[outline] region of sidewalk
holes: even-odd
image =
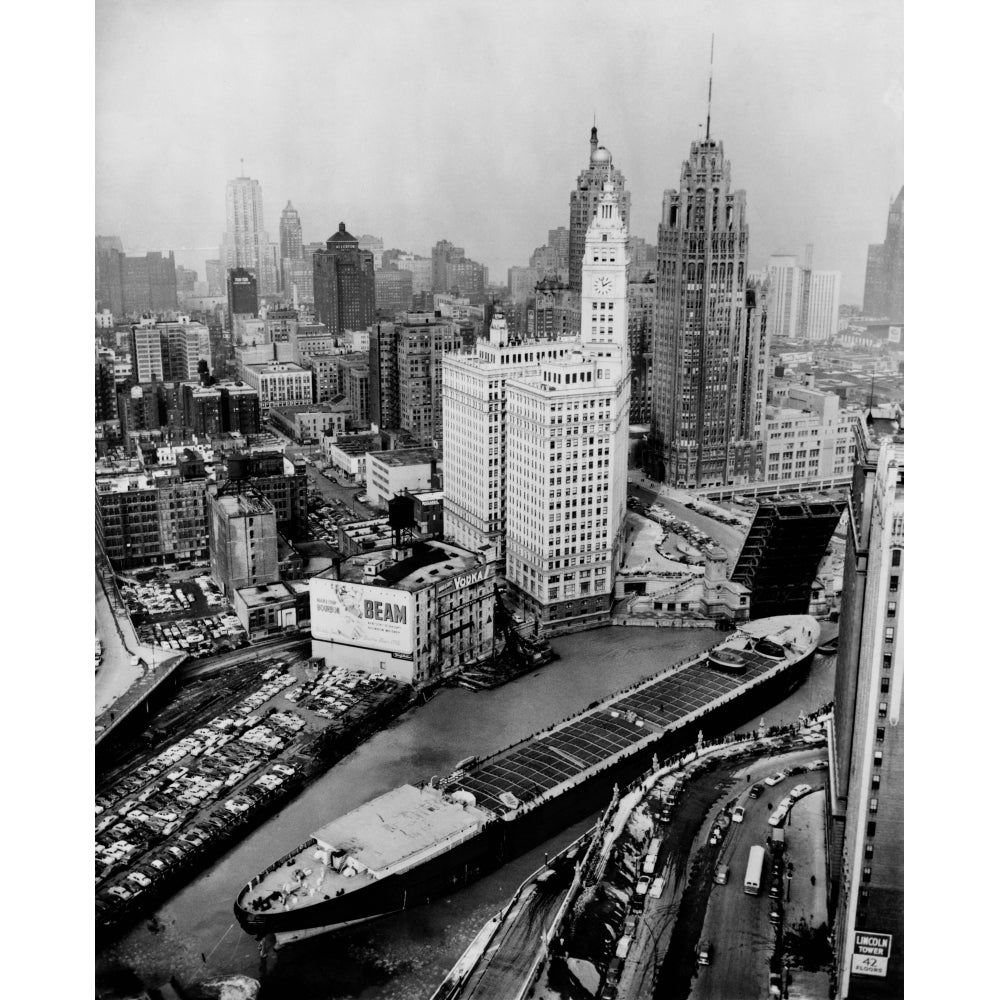
[[[803,919],[812,929],[829,923],[826,902],[827,897],[824,832],[825,793],[814,785],[814,790],[796,803],[791,810],[786,826],[786,858],[794,866],[787,899],[784,922],[786,929],[795,928]],[[810,880],[815,876],[815,886]]]

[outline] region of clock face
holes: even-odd
[[[602,276],[595,279],[593,286],[594,294],[603,296],[610,295],[612,290],[612,282],[610,278],[606,276]]]

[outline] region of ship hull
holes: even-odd
[[[654,754],[661,761],[695,744],[700,731],[706,740],[720,737],[755,719],[802,683],[814,655],[814,651],[784,669],[733,695],[729,700],[663,732],[656,740],[581,779],[558,795],[542,801],[511,818],[492,821],[470,839],[408,871],[388,877],[330,899],[280,911],[247,912],[239,902],[250,890],[245,888],[234,908],[241,927],[250,934],[279,934],[313,928],[333,930],[417,906],[453,892],[477,880],[564,829],[607,806],[616,785],[621,789],[651,768]]]

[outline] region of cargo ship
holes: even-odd
[[[462,760],[448,777],[396,788],[335,819],[246,883],[233,906],[240,926],[249,934],[274,936],[278,945],[356,924],[424,904],[472,882],[607,804],[615,786],[624,787],[652,766],[654,756],[661,761],[697,742],[729,733],[784,698],[805,676],[820,639],[820,624],[810,616],[798,614],[743,623],[716,647],[599,701],[577,715],[488,756]]]

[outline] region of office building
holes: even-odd
[[[177,309],[177,272],[173,253],[147,252],[144,256],[129,257],[111,244],[121,242],[114,238],[98,238],[100,242],[96,251],[96,304],[98,309],[108,308],[116,318],[137,317],[147,314],[160,314]]]
[[[654,479],[691,490],[714,485],[740,485],[758,480],[763,472],[763,428],[769,322],[765,318],[765,285],[747,279],[749,234],[745,192],[731,190],[730,168],[720,141],[711,138],[707,128],[705,138],[692,143],[681,173],[680,189],[665,191],[659,228],[652,366],[653,388],[649,470]]]
[[[256,317],[259,309],[259,301],[257,280],[253,273],[242,267],[228,271],[226,282],[228,311],[230,324],[230,330],[234,330],[234,319],[238,316]]]
[[[301,366],[289,361],[283,362],[274,361],[257,364],[245,364],[242,369],[243,378],[257,393],[260,404],[260,416],[265,422],[272,406],[283,407],[313,402],[312,391],[312,378],[310,372]]]
[[[227,294],[226,283],[226,273],[221,260],[217,259],[205,260],[206,276],[206,282],[208,286],[208,297],[220,297]]]
[[[565,227],[561,226],[555,229],[549,229],[547,237],[547,245],[556,251],[558,258],[558,268],[568,270],[569,261],[570,231]]]
[[[406,270],[382,270],[375,271],[375,306],[379,314],[386,315],[393,315],[401,311],[408,311],[412,308],[413,292],[413,273]]]
[[[158,470],[149,473],[99,476],[95,482],[96,522],[97,541],[116,570],[128,570],[144,566],[187,562],[208,556],[206,481],[202,465],[202,475],[186,479],[177,468]]]
[[[345,223],[341,222],[336,233],[331,236],[323,249],[313,254],[314,296],[317,318],[334,334],[340,334],[347,330],[365,328],[375,320],[375,292],[374,263],[371,253],[360,249],[358,240],[347,231]]]
[[[199,362],[204,361],[207,365],[211,365],[211,344],[209,329],[200,323],[191,323],[185,316],[179,322],[145,323],[131,327],[131,347],[132,376],[135,383],[140,384],[156,381],[186,381],[199,379]]]
[[[764,478],[765,483],[796,484],[825,488],[847,485],[852,474],[855,454],[855,429],[858,419],[858,412],[842,409],[839,395],[814,389],[812,376],[808,376],[805,385],[786,385],[776,392],[766,409],[764,432],[765,441]]]
[[[359,250],[372,254],[374,266],[376,270],[381,269],[384,250],[384,242],[382,237],[374,236],[370,234],[363,234],[358,240]]]
[[[256,276],[259,295],[273,295],[278,291],[277,249],[269,240],[265,229],[261,185],[256,179],[242,176],[226,182],[226,211],[227,227],[220,250],[220,258],[226,273],[242,267]]]
[[[799,325],[800,305],[803,296],[802,291],[803,269],[798,266],[798,258],[794,255],[782,254],[770,256],[766,271],[769,284],[768,301],[768,325],[771,338],[775,340],[797,340],[799,336]]]
[[[858,454],[851,491],[836,673],[827,840],[832,880],[831,899],[834,912],[834,998],[860,1000],[903,996],[904,949],[904,741],[903,700],[904,452],[902,428],[895,412],[870,409],[858,429]]]
[[[412,276],[412,293],[433,292],[433,278],[432,274],[433,262],[432,258],[396,251],[387,251],[383,256],[383,269],[392,266],[401,271],[408,271]],[[390,253],[397,254],[391,260],[387,260]]]
[[[442,362],[447,352],[460,350],[462,342],[457,324],[428,313],[407,313],[403,325],[397,325],[396,361],[397,365],[398,427],[409,432],[420,445],[438,445],[442,439]]]
[[[368,454],[365,467],[366,494],[370,503],[379,509],[387,510],[391,499],[401,492],[415,492],[431,490],[439,487],[439,470],[442,460],[441,450],[432,448],[403,448]]]
[[[270,424],[280,432],[300,444],[315,442],[326,436],[331,435],[336,438],[345,432],[349,412],[338,406],[317,403],[290,407],[272,408],[269,415]]]
[[[309,617],[309,584],[301,581],[280,581],[236,590],[233,600],[233,611],[252,642],[293,629]]]
[[[217,469],[217,475],[220,480],[242,484],[249,484],[269,501],[273,508],[278,526],[282,531],[296,538],[307,529],[308,480],[306,462],[300,457],[290,461],[281,451],[256,450],[251,453],[235,452],[226,455],[225,469]]]
[[[587,233],[581,265],[581,331],[578,345],[559,358],[543,361],[538,370],[507,382],[507,591],[544,632],[597,624],[609,620],[625,518],[630,383],[628,353],[627,228],[619,212],[620,190],[608,176]]]
[[[302,238],[302,227],[298,212],[288,200],[279,220],[279,257],[281,261],[282,290],[286,297],[292,295],[292,286],[295,282],[291,266],[293,262],[304,262],[304,252]]]
[[[358,670],[421,687],[489,655],[493,650],[494,571],[474,554],[448,542],[420,541],[405,545],[354,556],[341,563],[338,570],[325,572],[309,581],[313,656],[322,657],[326,663]]]
[[[618,200],[618,210],[624,225],[628,228],[630,209],[630,194],[626,191],[624,177],[620,170],[614,170],[611,152],[599,144],[596,125],[591,131],[589,164],[578,176],[576,188],[570,195],[570,214],[568,260],[570,290],[576,293],[581,292],[581,268],[587,232],[602,196],[605,182],[611,182]]]
[[[904,193],[903,187],[890,206],[884,243],[869,245],[866,272],[863,311],[866,317],[886,318],[895,323],[902,323],[904,318]]]
[[[464,248],[458,247],[446,240],[440,240],[432,249],[431,259],[432,263],[431,275],[432,281],[432,286],[431,290],[435,293],[447,293],[451,291],[451,286],[449,280],[448,265],[463,260],[465,253]]]
[[[373,325],[369,341],[369,421],[380,427],[399,427],[398,366],[398,339],[395,323],[391,321],[379,321]]]
[[[638,273],[632,266],[630,257],[630,275],[628,283],[628,341],[631,369],[630,422],[634,424],[647,424],[651,422],[652,402],[653,319],[656,295],[655,275],[645,271],[641,277],[635,277]]]
[[[493,314],[488,338],[480,338],[473,350],[446,354],[442,364],[443,447],[449,465],[445,479],[445,528],[447,535],[469,550],[484,553],[486,560],[497,563],[500,574],[505,571],[507,516],[506,484],[507,426],[507,381],[537,371],[542,362],[563,357],[572,348],[572,342],[548,343],[512,339],[503,313]]]
[[[228,483],[220,487],[211,487],[208,492],[209,520],[209,549],[212,580],[232,602],[236,591],[277,582],[279,578],[277,530],[274,506],[254,489],[243,484]]]
[[[339,390],[340,372],[339,361],[341,355],[327,354],[314,354],[300,363],[310,371],[313,388],[313,395],[316,403],[327,403],[343,395]]]
[[[113,420],[117,418],[115,369],[115,355],[111,349],[95,348],[95,421]]]

